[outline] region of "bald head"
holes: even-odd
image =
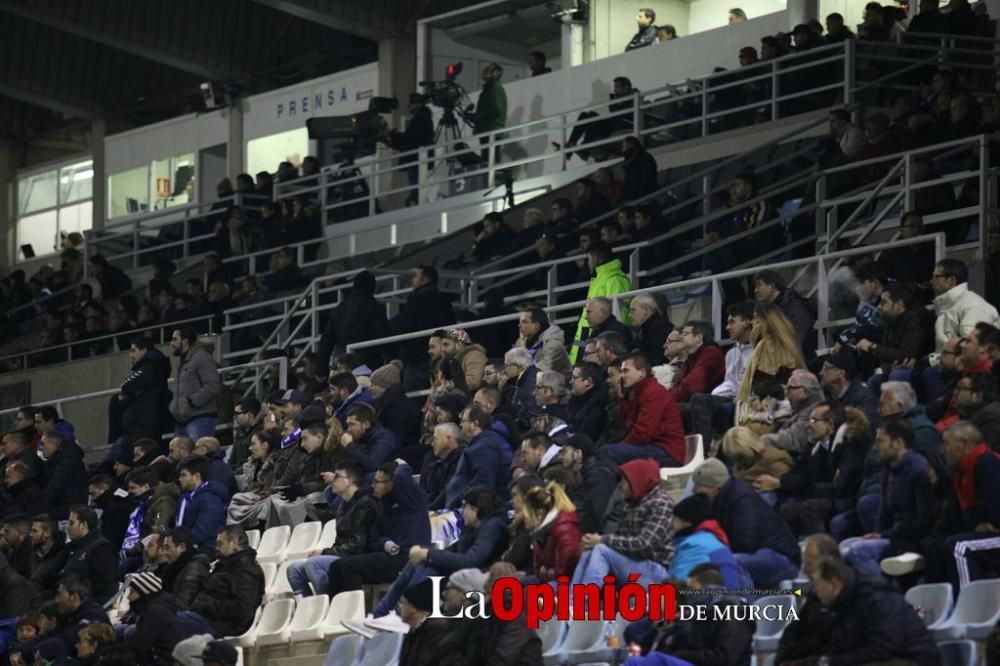
[[[215,452],[221,448],[221,445],[218,439],[214,437],[201,437],[196,441],[194,448],[195,455],[206,456]]]

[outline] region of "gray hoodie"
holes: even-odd
[[[214,345],[199,342],[192,346],[180,359],[176,375],[177,379],[173,397],[170,404],[170,412],[178,424],[183,425],[198,417],[209,416],[216,416],[218,412],[218,401],[221,389],[221,379],[212,354]]]

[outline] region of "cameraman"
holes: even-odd
[[[413,151],[421,147],[434,145],[434,127],[432,113],[426,104],[426,97],[418,93],[411,93],[409,97],[409,109],[410,117],[405,131],[392,130],[384,124],[382,138],[387,145],[398,152],[404,152]],[[406,206],[417,205],[419,201],[419,166],[415,164],[405,170],[410,188],[405,202]],[[414,154],[398,158],[398,164],[404,164],[418,162],[418,155]],[[428,163],[428,171],[432,167]]]
[[[473,134],[480,134],[504,128],[506,123],[507,109],[507,100],[505,91],[500,81],[503,71],[501,66],[496,63],[490,63],[484,66],[482,73],[483,86],[473,116]],[[480,143],[486,145],[489,140],[485,137],[480,137]],[[484,162],[488,160],[488,152],[484,150],[482,155]],[[495,153],[495,159],[499,162],[499,147]]]

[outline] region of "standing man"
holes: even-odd
[[[121,417],[121,426],[124,442],[128,447],[141,438],[150,438],[158,441],[163,433],[169,431],[169,407],[170,395],[167,384],[171,371],[170,361],[155,347],[149,338],[139,337],[132,340],[129,354],[133,364],[131,371],[122,384],[118,398]]]
[[[411,279],[411,291],[403,308],[389,323],[393,334],[403,334],[431,328],[441,328],[455,323],[456,317],[450,300],[437,289],[438,274],[435,268],[427,265],[420,265],[413,271]],[[427,349],[422,339],[401,342],[400,347],[400,358],[404,364],[404,374],[403,383],[405,391],[424,390],[428,384],[428,366]]]
[[[388,146],[399,152],[409,152],[425,146],[434,145],[434,121],[432,113],[426,104],[426,97],[419,93],[409,93],[409,109],[410,117],[405,131],[391,130],[386,125],[383,137]],[[415,164],[405,168],[409,188],[405,202],[406,206],[417,205],[419,201],[419,167]],[[410,164],[418,161],[418,155],[408,155],[398,159],[399,164]]]
[[[171,343],[174,355],[179,358],[174,395],[170,405],[170,412],[176,423],[175,434],[188,436],[194,440],[214,434],[218,413],[218,402],[221,389],[221,379],[212,355],[213,345],[199,343],[197,331],[189,325],[184,325],[173,332]]]
[[[483,67],[482,76],[483,85],[473,115],[473,134],[480,134],[504,128],[506,123],[507,113],[507,99],[505,90],[500,82],[503,72],[502,67],[496,63],[489,63]],[[480,142],[485,146],[488,142],[487,137],[481,137]],[[484,162],[488,161],[488,154],[485,150],[482,157]],[[495,163],[499,161],[499,147],[495,153]]]
[[[654,25],[656,17],[655,11],[650,8],[642,8],[638,10],[636,18],[637,28],[637,32],[626,46],[625,51],[630,51],[639,48],[645,47],[656,43],[658,28]]]
[[[588,303],[593,299],[599,297],[605,297],[609,298],[617,294],[631,291],[632,287],[630,280],[623,270],[621,261],[613,256],[611,248],[602,242],[592,243],[588,250],[588,265],[593,274],[588,289],[587,297]],[[591,337],[590,332],[591,327],[588,322],[588,308],[585,307],[579,319],[573,347],[570,353],[570,359],[572,363],[576,362],[581,344]],[[629,322],[627,311],[623,309],[621,313],[622,323],[628,326]]]

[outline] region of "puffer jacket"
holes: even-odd
[[[571,577],[581,554],[581,543],[582,534],[577,513],[573,511],[557,512],[553,510],[546,516],[541,526],[531,534],[534,572],[542,582],[549,582],[561,576]]]
[[[247,631],[253,622],[256,611],[262,602],[265,584],[264,574],[256,559],[256,550],[245,548],[227,557],[220,558],[211,574],[206,578],[201,590],[191,603],[191,609],[199,613],[220,633],[226,636],[238,636]]]
[[[456,360],[461,364],[465,377],[466,383],[470,391],[476,391],[482,386],[485,367],[487,360],[487,355],[486,350],[481,344],[473,344],[465,347],[455,355]]]
[[[446,575],[462,569],[475,567],[479,568],[487,566],[498,559],[508,546],[509,534],[506,523],[506,512],[502,510],[483,518],[477,527],[471,528],[466,524],[459,539],[444,550],[431,549],[426,560],[427,565]]]
[[[685,580],[693,568],[701,564],[710,563],[719,567],[727,588],[739,588],[744,581],[739,567],[728,544],[728,538],[717,521],[710,518],[674,537],[675,552],[667,578]]]
[[[221,380],[213,357],[214,345],[206,343],[196,343],[180,359],[177,371],[177,379],[173,397],[170,404],[170,413],[178,424],[185,424],[198,417],[207,416],[217,416],[219,409],[219,398],[221,390]]]
[[[548,328],[541,332],[536,339],[525,347],[531,354],[536,366],[542,371],[553,371],[568,375],[570,368],[569,356],[565,346],[565,335],[561,327],[555,324],[551,324]]]
[[[336,539],[333,546],[323,550],[323,554],[344,557],[363,554],[366,550],[370,535],[375,525],[379,506],[371,488],[365,488],[357,491],[350,501],[341,502],[336,515]],[[324,492],[328,504],[334,506],[333,493],[328,487]]]
[[[188,608],[200,590],[203,582],[209,575],[211,571],[211,561],[207,555],[189,550],[184,553],[174,562],[167,565],[162,575],[163,589],[172,594],[178,605],[183,609]]]
[[[936,350],[940,351],[950,337],[967,337],[978,322],[985,322],[1000,328],[1000,315],[995,307],[990,304],[977,294],[969,290],[968,283],[962,283],[935,297],[934,304],[937,311],[937,318],[935,322],[935,334]]]
[[[145,513],[143,527],[143,535],[147,535],[154,531],[165,529],[173,525],[181,494],[179,487],[174,484],[161,482],[156,485],[149,500]]]
[[[168,593],[157,592],[142,597],[131,603],[131,609],[138,617],[134,631],[125,643],[135,649],[139,658],[139,663],[150,666],[169,666],[174,663],[172,657],[173,648],[185,637],[176,619],[177,603]]]

